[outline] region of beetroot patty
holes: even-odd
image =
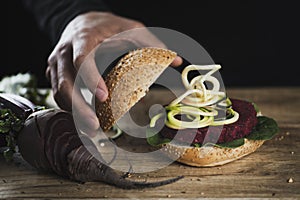
[[[250,134],[253,128],[257,123],[256,111],[252,103],[246,101],[235,99],[231,99],[232,107],[235,111],[239,113],[239,119],[234,123],[222,126],[212,126],[196,129],[186,129],[180,130],[172,129],[166,126],[164,126],[160,132],[163,137],[167,138],[172,139],[176,136],[176,140],[181,142],[193,144],[198,144],[202,145],[205,138],[205,143],[209,142],[216,143],[223,143],[232,141],[236,139],[242,138]]]

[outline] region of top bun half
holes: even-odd
[[[176,58],[177,54],[175,52],[162,48],[147,47],[131,51],[123,57],[120,60],[104,79],[108,90],[108,97],[105,102],[101,102],[95,99],[95,103],[96,113],[101,127],[104,132],[108,131],[123,115],[143,97],[145,96],[149,88],[172,62]]]

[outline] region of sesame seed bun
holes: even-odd
[[[257,150],[264,142],[264,140],[251,140],[245,139],[245,143],[241,146],[234,148],[216,147],[218,146],[206,147],[201,147],[183,146],[178,144],[170,143],[164,144],[162,150],[166,155],[173,159],[175,159],[179,162],[187,165],[199,167],[209,167],[221,165],[234,161],[243,157]]]
[[[143,97],[145,96],[150,87],[167,67],[170,65],[177,55],[175,52],[161,48],[147,47],[132,51],[125,55],[109,73],[104,79],[108,89],[108,97],[105,102],[101,102],[95,99],[95,103],[96,113],[100,122],[100,126],[104,132],[108,131],[114,124],[118,120],[133,106]]]

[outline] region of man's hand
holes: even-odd
[[[59,41],[55,47],[48,60],[48,66],[46,72],[46,76],[50,79],[55,101],[60,108],[70,111],[72,110],[72,97],[73,99],[73,112],[76,112],[81,118],[88,128],[86,131],[90,136],[94,136],[99,126],[99,122],[93,110],[83,97],[79,89],[80,88],[74,88],[74,82],[78,71],[84,62],[84,68],[81,69],[80,77],[89,90],[101,101],[105,101],[108,95],[108,92],[104,81],[97,68],[94,58],[88,55],[100,44],[105,40],[115,35],[124,31],[136,28],[144,28],[143,24],[137,21],[117,16],[113,14],[105,12],[90,12],[78,16],[75,18],[68,24],[63,32]],[[166,46],[149,32],[145,32],[142,36],[129,36],[128,41],[136,43],[134,45],[164,47]],[[181,64],[182,60],[178,57],[174,61],[172,65],[177,66]],[[145,44],[145,36],[150,44]]]

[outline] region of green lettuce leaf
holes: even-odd
[[[254,128],[250,135],[249,134],[246,138],[250,140],[269,140],[273,138],[279,131],[278,125],[274,119],[264,116],[259,116],[258,119],[258,123]],[[147,140],[148,143],[153,146],[159,146],[170,142],[171,140],[172,139],[165,138],[160,135],[154,128],[147,128],[146,132]],[[244,143],[245,138],[239,138],[241,139],[232,140],[234,141],[218,144],[214,144],[208,143],[202,146],[214,146],[226,148],[235,148],[243,145]],[[201,147],[200,143],[193,146],[197,147]]]
[[[158,132],[159,131],[157,131],[153,128],[148,127],[146,130],[146,135],[148,144],[152,145],[153,146],[159,146],[163,144],[169,143],[171,140],[167,138],[162,137]]]
[[[254,128],[249,136],[246,137],[247,139],[252,140],[269,140],[273,138],[279,131],[278,125],[274,119],[264,116],[259,116],[258,119],[258,123]]]
[[[219,147],[230,148],[234,148],[244,145],[244,138],[239,138],[241,139],[237,139],[229,142],[219,144],[215,144],[215,146]]]

